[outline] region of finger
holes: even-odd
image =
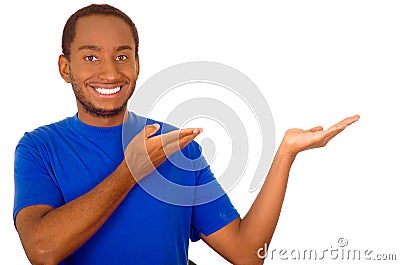
[[[322,131],[323,129],[323,127],[321,126],[317,126],[315,127],[314,127],[308,130],[309,132],[313,132]]]
[[[178,142],[180,138],[181,139],[187,136],[194,135],[198,136],[197,135],[202,132],[202,128],[188,128],[184,129],[176,130],[163,134],[161,134],[162,140],[163,145],[165,146],[168,144],[175,142]]]
[[[173,154],[182,149],[190,143],[194,138],[200,134],[204,130],[201,128],[191,128],[187,129],[184,129],[180,131],[178,130],[170,132],[166,134],[159,135],[148,140],[151,141],[158,141],[158,144],[161,148],[158,153],[158,156],[151,159],[152,163],[156,167],[166,160],[169,157]],[[171,137],[175,137],[175,141],[167,143],[162,139],[166,136]]]
[[[171,141],[165,145],[169,148],[174,145],[179,145],[173,150],[181,149],[185,146],[201,133],[203,130],[200,128],[190,128],[182,130],[181,130],[179,134],[179,138],[175,138],[174,141]]]
[[[360,116],[359,115],[356,115],[346,118],[345,119],[338,123],[338,125],[346,127],[359,120]]]
[[[346,127],[359,120],[360,116],[358,115],[353,115],[355,116],[348,117],[344,119],[336,124],[330,127],[328,130],[332,128],[333,129],[344,129]]]
[[[348,123],[347,125],[350,125],[355,122],[359,120],[360,119],[360,115],[355,115],[351,117],[349,117],[345,119]]]
[[[188,136],[194,136],[192,135],[196,136],[200,134],[203,130],[202,128],[186,128],[188,129],[184,129],[180,131],[179,138],[181,138],[181,139]]]
[[[159,130],[160,126],[159,124],[155,123],[154,124],[148,125],[146,125],[144,129],[145,131],[145,137],[146,139],[150,137],[150,136],[154,134]]]
[[[163,141],[163,144],[164,152],[169,156],[174,153],[188,145],[196,137],[202,132],[202,128],[190,128],[180,132],[179,137],[174,139],[176,140],[172,141],[167,142],[169,143]]]
[[[327,129],[323,138],[324,138],[325,144],[328,142],[338,134],[343,131],[346,127],[359,120],[360,116],[358,115],[353,115],[355,116],[348,117],[344,119],[336,124]]]
[[[195,129],[192,134],[189,134],[180,138],[179,141],[180,149],[184,148],[187,144],[194,140],[203,130],[201,129]]]

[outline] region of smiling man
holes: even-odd
[[[27,256],[33,264],[187,264],[189,239],[196,241],[201,239],[227,260],[235,264],[260,264],[264,261],[258,257],[259,249],[270,242],[279,218],[291,166],[300,151],[323,146],[352,123],[358,120],[359,116],[349,117],[324,131],[320,126],[309,130],[291,129],[287,131],[277,151],[264,185],[246,216],[242,219],[226,195],[202,205],[177,206],[158,200],[141,188],[138,181],[151,179],[155,170],[171,182],[193,187],[214,181],[214,176],[202,155],[199,145],[193,140],[203,130],[199,128],[179,129],[167,124],[142,117],[127,110],[127,103],[134,91],[139,72],[138,35],[134,24],[126,14],[109,5],[90,5],[79,10],[68,19],[63,32],[62,45],[63,53],[59,58],[59,69],[61,77],[72,86],[76,99],[78,114],[58,122],[41,127],[24,135],[16,147],[15,160],[15,192],[14,221]],[[181,153],[191,161],[185,168],[180,168],[166,158]],[[129,127],[128,143],[123,147],[122,125]],[[194,202],[195,193],[175,196],[192,196]],[[165,128],[166,134],[160,134],[160,128]],[[216,189],[223,189],[217,184]]]
[[[137,32],[133,23],[116,16],[108,15],[94,15],[81,17],[78,21],[77,17],[73,17],[70,24],[65,27],[63,38],[63,54],[59,59],[60,74],[66,82],[70,82],[76,96],[78,107],[79,119],[88,124],[100,126],[110,126],[120,124],[125,114],[128,100],[132,96],[139,73],[138,43]],[[130,24],[120,23],[126,21]]]

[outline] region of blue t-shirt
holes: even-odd
[[[155,172],[146,177],[132,189],[125,199],[101,228],[80,248],[63,262],[63,264],[91,264],[140,264],[165,265],[187,264],[189,239],[196,241],[200,239],[200,233],[208,235],[218,230],[240,216],[215,179],[201,152],[199,145],[194,141],[159,166]],[[114,171],[124,158],[124,146],[146,125],[156,122],[129,112],[129,118],[123,125],[112,127],[95,127],[82,123],[76,115],[56,123],[41,127],[24,135],[16,147],[15,158],[15,187],[14,220],[19,211],[28,206],[42,204],[56,208],[75,199],[89,191]],[[158,122],[161,126],[157,134],[175,129],[175,127]],[[206,193],[193,187],[201,187],[211,183],[210,192]],[[165,192],[160,193],[163,187]]]

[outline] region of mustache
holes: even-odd
[[[107,85],[113,85],[118,86],[129,85],[129,82],[127,81],[111,81],[113,82],[107,81],[95,81],[91,80],[84,83],[85,86],[90,86]]]
[[[129,81],[125,80],[103,81],[105,80],[91,80],[84,82],[84,85],[87,86],[106,85],[117,85],[115,86],[129,85]],[[76,81],[72,73],[72,70],[70,65],[69,68],[69,76],[70,80],[76,83]],[[135,79],[134,86],[136,85],[136,81]]]

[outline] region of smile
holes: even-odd
[[[100,94],[103,95],[112,95],[117,93],[121,90],[121,86],[114,88],[111,89],[107,88],[101,88],[99,87],[95,88],[95,91]]]

